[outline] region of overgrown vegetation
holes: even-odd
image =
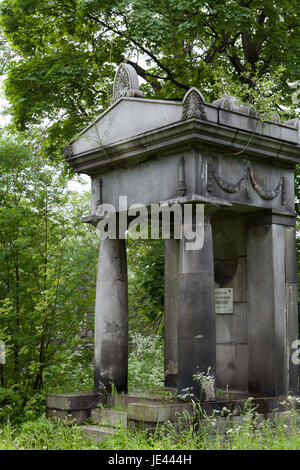
[[[279,449],[283,450],[292,449],[299,449],[300,441],[300,432],[299,428],[300,420],[298,411],[285,412],[279,417],[275,417],[274,422],[264,419],[255,410],[250,403],[246,404],[244,414],[235,421],[228,409],[223,409],[221,413],[216,413],[212,416],[201,416],[192,423],[189,417],[182,418],[176,424],[168,423],[164,426],[159,426],[151,433],[146,430],[132,432],[122,429],[114,436],[101,445],[102,449],[130,450],[141,449],[156,450],[160,449],[169,450],[261,450]],[[222,419],[222,415],[227,417]]]
[[[26,140],[0,140],[0,340],[6,344],[6,365],[0,365],[0,419],[23,420],[38,416],[44,408],[46,392],[88,391],[93,389],[93,341],[79,336],[84,325],[93,328],[93,315],[86,315],[93,309],[95,293],[95,274],[97,263],[99,236],[95,230],[82,224],[81,217],[88,212],[89,193],[79,195],[66,189],[66,176],[61,165],[54,168]],[[145,244],[129,241],[128,249],[130,288],[130,387],[162,386],[163,372],[162,326],[163,310],[163,242],[150,240]]]
[[[101,444],[96,444],[83,437],[80,427],[75,426],[71,427],[67,424],[62,422],[54,423],[42,417],[34,421],[29,421],[17,428],[7,424],[0,429],[0,450],[7,449],[42,450],[70,450],[75,449],[96,450],[222,450],[298,450],[300,446],[299,414],[295,409],[285,412],[274,418],[274,421],[264,419],[256,413],[254,408],[248,403],[242,416],[237,423],[228,410],[224,409],[219,413],[227,418],[221,417],[217,414],[210,417],[202,417],[192,423],[190,419],[181,419],[175,424],[168,423],[163,426],[158,425],[155,429],[133,429],[129,430],[122,427],[111,437]]]
[[[129,301],[129,323],[130,331],[140,333],[146,336],[151,335],[161,334],[163,330],[164,308],[164,284],[163,280],[164,272],[164,244],[163,240],[134,240],[128,237],[127,249],[128,265]]]
[[[162,388],[164,383],[164,373],[163,350],[162,338],[158,335],[152,336],[144,336],[139,333],[131,333],[131,351],[129,357],[129,362],[128,366],[129,370],[129,389],[134,390],[145,390]]]
[[[9,411],[16,415],[33,400],[33,395],[44,397],[44,390],[51,388],[58,390],[62,384],[74,382],[74,370],[81,365],[87,367],[92,361],[92,351],[84,348],[78,334],[85,321],[85,314],[94,296],[94,278],[97,261],[98,236],[81,223],[81,213],[86,210],[88,202],[87,195],[80,196],[66,190],[64,173],[60,167],[53,168],[24,141],[9,141],[2,139],[0,144],[0,339],[6,345],[6,364],[0,366],[0,419],[6,417]]]

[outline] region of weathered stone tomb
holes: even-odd
[[[134,68],[122,63],[116,73],[111,106],[82,132],[65,150],[65,158],[75,171],[91,176],[91,214],[84,221],[96,225],[101,219],[101,207],[109,203],[120,213],[128,210],[120,205],[119,196],[126,196],[128,207],[139,204],[150,208],[151,204],[204,206],[204,246],[197,250],[187,250],[185,237],[165,239],[165,387],[177,388],[179,393],[188,387],[194,387],[195,393],[200,394],[193,379],[193,374],[210,371],[218,388],[240,391],[255,396],[278,396],[298,392],[298,366],[292,358],[298,334],[294,183],[294,168],[300,161],[300,126],[298,120],[286,122],[261,122],[253,108],[239,105],[232,97],[224,97],[212,103],[206,103],[199,89],[191,88],[181,102],[143,98]],[[128,339],[126,241],[120,234],[126,231],[117,215],[119,237],[100,240],[95,317],[95,391],[102,382],[107,388],[112,381],[119,391],[127,392]],[[207,393],[202,399],[213,399]]]

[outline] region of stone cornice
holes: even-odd
[[[75,171],[92,175],[99,174],[112,168],[135,163],[137,161],[169,153],[175,149],[182,151],[188,147],[196,147],[200,148],[204,145],[206,149],[211,151],[221,149],[224,157],[228,156],[239,159],[245,158],[267,162],[272,165],[294,169],[296,164],[300,162],[300,146],[287,143],[283,141],[210,122],[196,119],[192,119],[185,121],[181,121],[109,145],[95,148],[89,151],[73,155],[69,153],[65,156],[67,162],[72,166]],[[224,153],[224,148],[229,151]]]

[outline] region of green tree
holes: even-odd
[[[291,83],[299,78],[300,53],[299,8],[297,0],[133,0],[48,0],[3,0],[1,4],[1,24],[6,38],[17,55],[11,60],[7,71],[6,94],[10,101],[15,122],[21,129],[47,118],[52,122],[47,130],[46,149],[54,155],[55,151],[96,115],[103,107],[108,105],[112,79],[117,64],[124,60],[130,63],[145,82],[143,86],[145,95],[162,98],[181,98],[187,89],[193,86],[199,87],[208,100],[218,97],[220,85],[225,90],[235,83],[247,89],[260,88],[263,77],[273,78],[280,69],[281,75],[267,95],[280,91],[281,105],[291,106]]]
[[[32,392],[43,388],[45,372],[51,383],[51,367],[54,374],[58,373],[53,367],[65,361],[76,360],[76,352],[80,344],[79,332],[85,321],[84,315],[94,300],[94,279],[97,256],[98,236],[80,222],[81,216],[87,209],[88,195],[80,196],[66,190],[62,169],[51,167],[23,141],[15,142],[3,138],[0,142],[0,339],[6,343],[7,362],[0,371],[0,402],[8,390],[12,390],[23,399],[29,396]],[[56,383],[63,383],[66,378],[61,367],[60,375],[56,376]]]
[[[136,332],[144,334],[162,333],[163,329],[164,307],[164,245],[163,240],[134,240],[128,237],[127,242],[128,275],[129,293],[129,322],[130,332]]]

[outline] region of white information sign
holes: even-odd
[[[232,314],[233,312],[233,288],[216,288],[215,291],[215,302],[216,314]]]

